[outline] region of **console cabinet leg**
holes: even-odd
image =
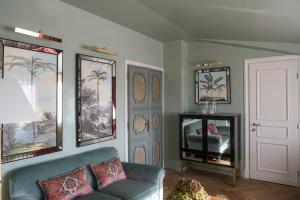
[[[184,174],[185,163],[184,160],[181,160],[181,164],[180,171],[181,176],[185,175]]]
[[[233,177],[232,181],[233,179],[232,185],[233,183],[233,187],[235,185],[237,172],[237,168],[236,166],[233,170],[232,179]]]

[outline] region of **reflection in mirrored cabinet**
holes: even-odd
[[[180,157],[183,162],[183,167],[186,161],[198,162],[208,164],[218,165],[232,168],[233,176],[233,181],[235,181],[236,174],[239,169],[240,161],[240,114],[210,114],[188,113],[180,114]]]

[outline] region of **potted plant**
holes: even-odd
[[[167,197],[168,200],[228,200],[228,198],[222,195],[214,196],[216,197],[211,196],[210,197],[204,189],[204,188],[200,183],[199,181],[191,179],[184,178],[180,180],[179,180],[176,185],[174,189]]]

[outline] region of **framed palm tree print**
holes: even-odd
[[[82,146],[114,139],[116,138],[116,120],[115,116],[116,102],[116,78],[115,73],[116,62],[112,60],[85,55],[77,54],[77,78],[76,82],[77,86],[77,104],[76,108],[77,142],[77,146]]]
[[[230,104],[231,102],[230,85],[230,67],[217,67],[219,68],[200,69],[195,71],[195,100],[197,104],[200,104],[209,101],[215,101],[218,103],[225,103]]]
[[[14,123],[2,124],[2,162],[4,163],[46,154],[62,150],[62,56],[63,52],[62,50],[5,39],[0,39],[0,77],[3,79],[17,79],[38,117],[36,121],[21,123]]]

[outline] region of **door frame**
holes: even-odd
[[[244,160],[245,160],[244,173],[243,172],[244,178],[250,179],[250,144],[249,146],[250,140],[250,121],[249,123],[250,118],[249,113],[250,115],[249,106],[249,92],[250,94],[249,87],[249,64],[261,62],[276,61],[281,61],[294,59],[298,60],[298,75],[300,72],[300,56],[294,55],[286,55],[282,56],[278,56],[266,57],[259,58],[245,59],[244,62],[244,113],[245,111],[244,120],[244,129],[245,135],[244,154],[245,155]],[[298,79],[298,124],[299,124],[300,102],[300,76]],[[299,128],[298,131],[298,153],[300,156],[300,151],[299,144],[300,146]],[[299,158],[298,169],[299,171],[300,165],[300,160]],[[298,186],[300,186],[299,176],[298,178]]]
[[[164,70],[163,68],[147,64],[131,60],[126,59],[125,62],[125,68],[124,72],[125,80],[125,93],[124,97],[125,103],[125,117],[124,115],[125,129],[124,131],[125,135],[125,161],[128,162],[128,150],[129,146],[128,139],[128,123],[129,125],[128,116],[128,70],[128,66],[131,65],[142,68],[151,69],[162,72],[162,117],[163,115],[162,122],[162,147],[161,152],[162,158],[162,167],[164,167]]]

